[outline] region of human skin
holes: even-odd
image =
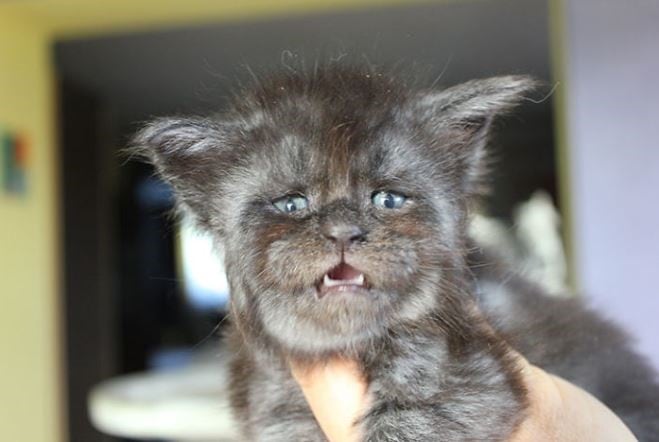
[[[617,416],[590,394],[566,381],[530,364],[520,356],[519,362],[523,379],[528,390],[529,404],[529,414],[511,438],[511,442],[531,441],[550,442],[557,441],[566,442],[577,441],[618,442],[637,441],[631,432]],[[360,440],[359,426],[353,424],[368,406],[367,382],[363,378],[355,361],[337,358],[312,366],[301,366],[291,362],[291,370],[324,433],[331,442],[356,442]]]

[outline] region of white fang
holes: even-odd
[[[357,285],[362,286],[364,283],[364,275],[360,273],[357,277],[347,280],[340,279],[338,280],[333,279],[327,274],[325,274],[323,282],[325,286],[331,287],[335,286],[344,285]]]

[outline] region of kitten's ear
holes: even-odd
[[[450,150],[452,158],[461,169],[462,181],[468,193],[479,193],[482,189],[483,180],[487,167],[486,146],[493,119],[497,116],[505,113],[525,99],[525,94],[537,87],[538,83],[528,76],[502,76],[485,79],[469,81],[441,91],[427,93],[418,99],[416,110],[423,119],[431,124],[437,131],[443,145]]]
[[[178,205],[188,212],[205,228],[211,227],[211,208],[213,192],[223,172],[223,154],[227,149],[227,138],[228,132],[221,122],[209,118],[194,117],[190,118],[159,118],[149,123],[138,132],[133,139],[129,151],[154,165],[159,176],[173,188]]]

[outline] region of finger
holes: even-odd
[[[293,375],[300,386],[307,401],[318,423],[330,442],[351,442],[360,440],[359,428],[354,424],[367,407],[367,385],[355,361],[344,359],[336,359],[325,363],[302,367],[291,363]]]
[[[528,415],[510,440],[514,442],[530,441],[549,442],[559,441],[564,442],[624,442],[636,440],[632,433],[616,415],[597,399],[582,389],[529,363],[519,355],[520,370],[527,389],[529,402]]]

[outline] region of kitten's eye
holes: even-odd
[[[273,205],[279,210],[284,213],[288,214],[308,208],[308,201],[305,196],[297,195],[288,195],[277,199],[273,201]]]
[[[402,207],[406,201],[407,197],[398,193],[393,192],[389,191],[380,191],[373,194],[372,199],[373,204],[377,207],[381,208],[390,209],[398,209]]]

